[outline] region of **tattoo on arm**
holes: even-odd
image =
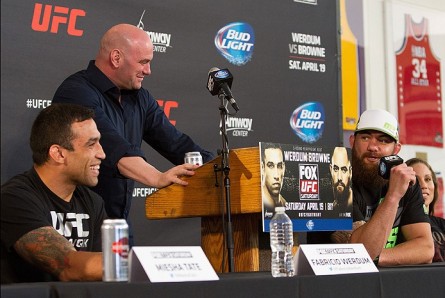
[[[68,253],[75,250],[72,244],[52,227],[48,226],[49,227],[43,227],[29,232],[20,238],[14,245],[15,251],[23,258],[37,267],[58,277],[61,272],[68,266]]]
[[[355,221],[357,222],[353,222],[353,226],[352,231],[337,231],[331,234],[330,238],[333,243],[349,243],[351,238],[352,232],[367,222],[363,221]]]

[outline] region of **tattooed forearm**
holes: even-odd
[[[337,231],[331,234],[330,238],[333,243],[349,243],[351,238],[352,232],[364,224],[365,224],[365,221],[357,221],[353,223],[353,226],[352,231]]]
[[[69,265],[67,256],[70,251],[76,251],[72,244],[52,227],[44,227],[31,231],[23,236],[15,243],[14,248],[19,255],[26,260],[45,271],[50,273],[57,277]]]

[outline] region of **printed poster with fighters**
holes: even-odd
[[[350,149],[345,147],[323,146],[313,146],[259,142],[260,157],[263,231],[269,232],[269,223],[274,214],[275,207],[285,206],[287,215],[292,219],[294,231],[321,231],[352,230],[352,192],[351,183],[352,173]]]
[[[429,146],[443,148],[443,113],[441,67],[441,61],[444,57],[439,45],[438,36],[434,34],[435,17],[409,11],[401,12],[393,8],[394,18],[399,24],[393,28],[394,32],[396,71],[398,114],[400,126],[400,141],[404,144]],[[396,31],[400,28],[404,28],[404,32]]]

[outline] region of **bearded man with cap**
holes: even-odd
[[[348,242],[355,243],[363,243],[371,258],[380,266],[388,266],[431,263],[434,253],[434,247],[429,220],[424,212],[422,194],[419,185],[416,181],[415,171],[404,163],[393,167],[390,172],[389,180],[384,179],[378,175],[378,166],[381,157],[398,154],[402,147],[399,142],[398,123],[395,117],[387,111],[377,109],[365,111],[360,117],[354,134],[350,136],[350,143],[352,150],[352,161],[353,211],[354,229]]]

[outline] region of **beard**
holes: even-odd
[[[348,182],[347,186],[346,184],[345,186],[343,182],[336,182],[334,186],[334,197],[337,202],[338,205],[342,206],[347,204],[348,203],[350,187],[351,183],[352,182]],[[343,186],[343,191],[339,192],[337,189],[339,184],[342,184]]]
[[[365,164],[362,159],[366,157],[367,153],[360,157],[355,149],[352,149],[352,160],[351,164],[352,168],[352,183],[356,186],[360,186],[372,192],[379,190],[385,185],[387,184],[387,180],[383,179],[378,173],[378,164]]]

